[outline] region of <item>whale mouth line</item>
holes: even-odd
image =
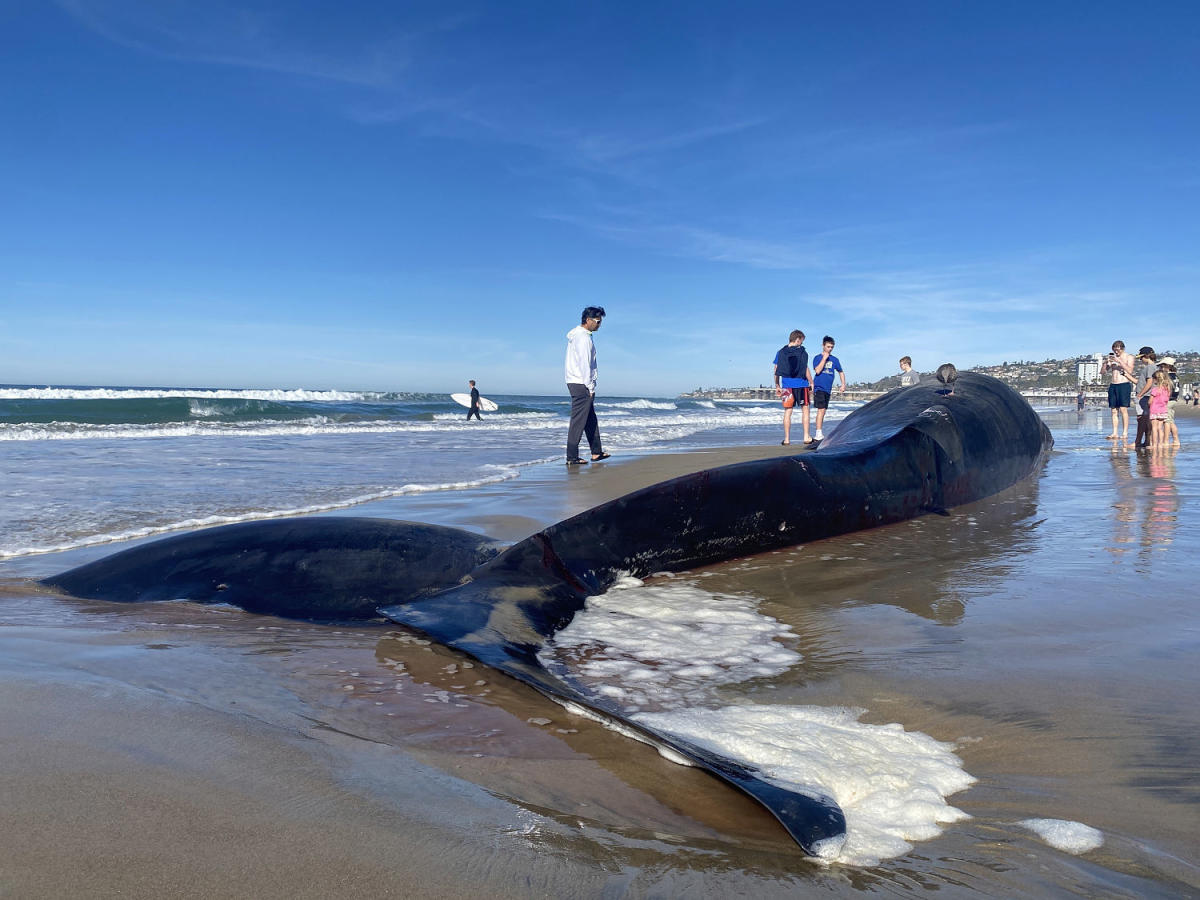
[[[583,610],[588,598],[602,595],[626,574],[639,578],[689,569],[952,509],[997,493],[1034,474],[1054,445],[1048,429],[1026,401],[1010,387],[988,376],[963,371],[948,396],[922,384],[891,391],[847,415],[816,450],[717,467],[649,486],[570,517],[502,550],[484,535],[420,523],[345,517],[286,519],[225,526],[155,541],[43,580],[74,596],[115,601],[178,599],[234,605],[255,612],[324,621],[385,617],[509,675],[568,708],[577,708],[704,770],[752,797],[773,814],[805,853],[825,860],[835,857],[846,839],[846,818],[835,800],[818,785],[775,783],[741,760],[635,719],[621,705],[547,669],[538,653]]]

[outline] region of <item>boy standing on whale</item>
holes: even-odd
[[[820,441],[824,439],[822,427],[833,388],[835,373],[840,376],[840,390],[844,393],[846,389],[846,379],[840,362],[832,353],[835,341],[831,336],[825,335],[822,344],[822,352],[813,365],[813,403],[817,410],[815,440]]]

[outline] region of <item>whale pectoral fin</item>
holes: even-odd
[[[835,856],[845,838],[845,817],[835,801],[814,788],[810,791],[790,790],[767,781],[743,764],[629,718],[621,708],[547,669],[538,654],[553,634],[583,606],[583,597],[567,584],[511,584],[496,572],[494,580],[471,581],[421,600],[380,608],[379,613],[471,656],[559,702],[583,708],[614,724],[617,728],[706,771],[755,799],[770,812],[808,854],[827,858]]]
[[[351,517],[306,517],[235,524],[191,532],[140,545],[48,578],[42,583],[78,597],[118,602],[147,602],[171,600],[230,604],[250,612],[319,620],[371,619],[381,604],[410,600],[450,586],[500,551],[494,542],[481,535],[453,528],[392,520]]]
[[[807,854],[831,860],[837,856],[846,838],[846,822],[844,813],[835,800],[819,789],[813,788],[808,791],[790,789],[766,780],[755,771],[738,762],[669,735],[663,735],[636,725],[647,731],[653,739],[684,755],[692,762],[752,797],[771,813]]]

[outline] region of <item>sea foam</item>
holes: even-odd
[[[835,798],[847,817],[846,842],[824,848],[823,860],[864,867],[907,852],[915,841],[935,838],[946,824],[969,817],[944,799],[974,783],[951,746],[897,724],[871,725],[859,722],[863,709],[748,703],[742,696],[730,703],[721,697],[723,686],[779,675],[802,659],[787,643],[796,638],[787,626],[758,612],[754,597],[708,592],[684,581],[649,585],[627,577],[602,596],[589,598],[585,607],[542,654],[543,664],[568,666],[585,687],[621,706],[636,723],[679,737],[750,766],[764,778],[792,791]]]
[[[1022,820],[1017,824],[1035,833],[1051,846],[1062,851],[1077,855],[1099,848],[1103,843],[1103,835],[1101,831],[1081,823],[1065,820],[1040,818]]]

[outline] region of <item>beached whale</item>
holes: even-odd
[[[378,612],[507,673],[555,699],[593,711],[637,736],[678,754],[751,795],[772,812],[807,853],[835,857],[845,834],[845,818],[834,800],[816,788],[795,790],[771,783],[738,761],[722,757],[670,734],[650,730],[630,720],[620,707],[573,682],[569,672],[548,671],[536,654],[583,608],[587,597],[605,592],[625,572],[642,578],[657,572],[676,571],[942,511],[992,495],[1031,475],[1053,446],[1049,430],[1021,396],[995,378],[962,372],[949,393],[935,382],[896,390],[869,403],[847,417],[816,451],[714,468],[660,483],[598,506],[549,527],[478,565],[451,564],[442,569],[444,591],[425,576],[419,588],[407,589],[406,565],[428,577],[429,565],[422,552],[398,557],[388,580],[392,597]],[[139,594],[135,585],[140,570],[148,586],[163,565],[138,562],[154,543],[46,580],[76,595],[109,599],[154,599],[154,592]],[[347,615],[328,597],[306,610],[297,590],[287,591],[287,607],[270,608],[271,578],[261,580],[255,610],[310,617]],[[257,526],[243,527],[233,538],[253,546]],[[310,519],[315,535],[335,523],[355,520]],[[425,541],[424,527],[404,522],[414,541]],[[200,559],[194,565],[216,574],[222,562]],[[328,553],[315,567],[347,568]],[[177,549],[202,536],[231,528],[175,539]],[[120,591],[109,590],[108,579],[120,571]],[[228,590],[208,597],[229,603]]]

